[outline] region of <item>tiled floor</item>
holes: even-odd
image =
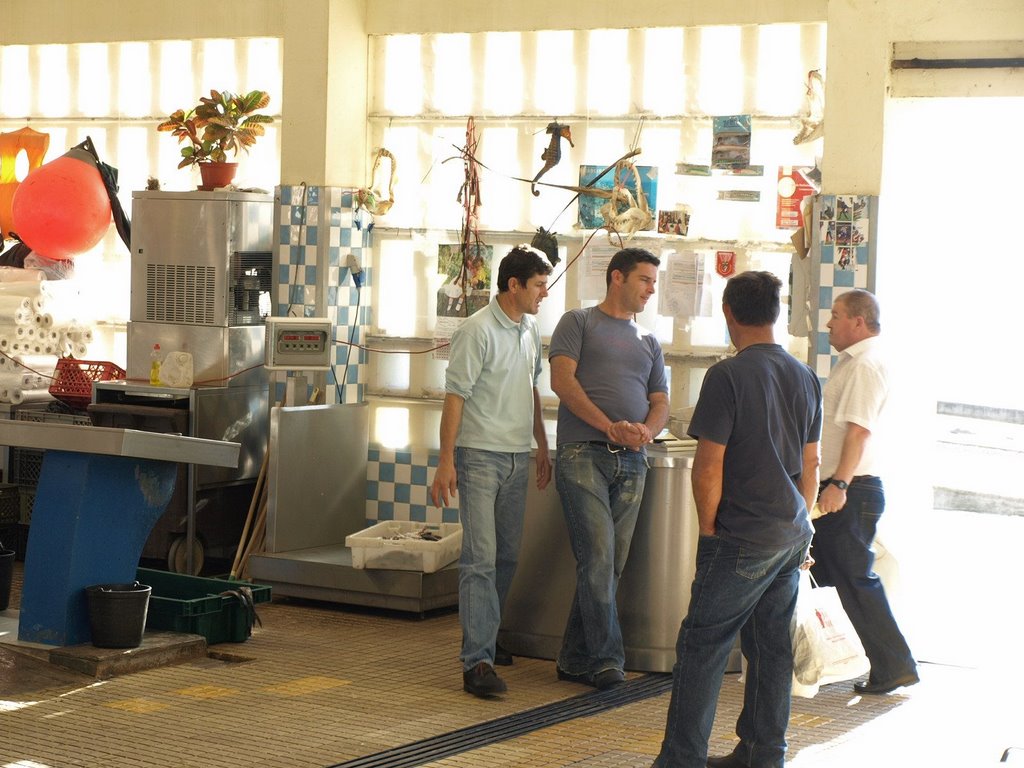
[[[80,676],[39,690],[0,693],[0,768],[131,767],[217,767],[256,766],[291,768],[328,766],[584,693],[591,689],[556,680],[553,662],[523,658],[501,670],[510,692],[499,700],[483,701],[463,692],[457,655],[459,628],[455,612],[442,612],[423,619],[323,604],[277,601],[259,607],[263,624],[246,643],[211,646],[221,658],[208,658],[96,682]],[[921,685],[887,697],[856,698],[847,683],[826,687],[815,699],[795,699],[789,733],[791,766],[821,768],[848,766],[995,766],[1006,746],[1024,746],[1020,659],[1007,656],[982,669],[923,664]],[[433,762],[430,766],[538,768],[570,766],[639,768],[651,764],[662,737],[668,694],[555,725]],[[724,684],[712,741],[712,753],[728,752],[734,740],[732,727],[741,703],[741,684],[730,674]]]

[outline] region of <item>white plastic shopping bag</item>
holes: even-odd
[[[816,686],[856,678],[868,672],[870,667],[860,640],[843,608],[835,587],[816,587],[808,569],[801,572],[797,605],[792,626],[792,642],[794,658],[794,692],[803,696],[813,696],[816,692]],[[797,686],[814,687],[813,691],[797,690]]]

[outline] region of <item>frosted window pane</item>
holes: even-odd
[[[437,35],[432,42],[434,61],[434,72],[432,98],[434,109],[444,114],[467,115],[471,113],[472,88],[473,84],[470,58],[470,36],[466,34]]]
[[[523,76],[523,63],[521,59],[521,33],[486,33],[484,97],[483,109],[491,114],[508,115],[520,112],[522,106]]]

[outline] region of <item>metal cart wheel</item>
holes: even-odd
[[[168,570],[175,573],[187,573],[187,553],[186,536],[178,536],[173,541],[168,550],[167,560]],[[204,562],[204,546],[201,540],[197,538],[193,542],[192,553],[193,567],[191,575],[197,575],[201,572]]]

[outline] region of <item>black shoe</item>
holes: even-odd
[[[464,671],[463,675],[465,691],[482,698],[487,698],[505,692],[507,688],[505,682],[500,679],[492,667],[485,662],[480,662],[473,669]]]
[[[595,684],[592,677],[589,673],[577,674],[570,673],[556,667],[557,671],[557,676],[559,680],[571,682],[584,685],[592,686]]]
[[[625,679],[623,671],[615,668],[610,668],[601,671],[594,676],[593,683],[598,690],[605,690],[624,683]]]
[[[496,643],[494,657],[494,665],[509,666],[513,664],[513,655],[499,644]]]
[[[708,768],[749,768],[746,762],[743,762],[734,752],[724,756],[714,757],[707,757],[706,764]]]
[[[880,683],[869,680],[865,682],[859,682],[854,684],[854,691],[859,694],[882,695],[887,694],[901,687],[908,687],[918,683],[921,680],[916,672],[911,672],[884,683]]]

